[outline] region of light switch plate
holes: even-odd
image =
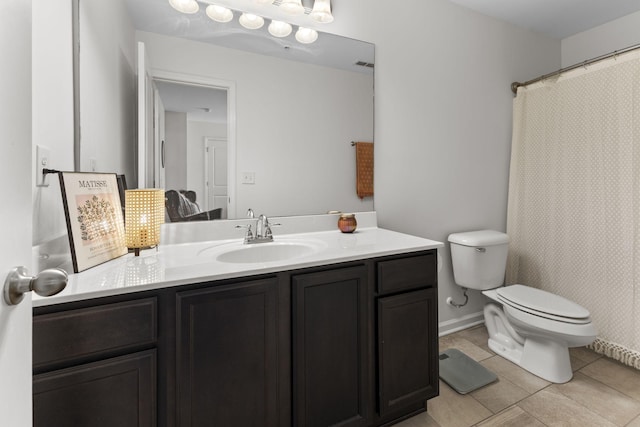
[[[255,184],[255,172],[242,172],[241,180],[242,184]]]
[[[41,145],[37,145],[36,148],[35,182],[37,187],[48,187],[49,185],[47,181],[47,175],[43,174],[43,168],[50,168],[50,157],[51,153],[49,148]]]

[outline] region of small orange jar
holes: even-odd
[[[338,221],[338,227],[342,233],[351,233],[355,231],[357,227],[357,222],[354,214],[341,214]]]

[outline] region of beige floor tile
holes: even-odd
[[[577,372],[569,383],[552,385],[549,389],[553,388],[561,393],[591,410],[606,419],[619,426],[623,426],[640,414],[640,402],[633,399],[579,372]]]
[[[494,413],[497,413],[525,398],[531,394],[519,387],[504,377],[499,377],[498,381],[473,392],[470,394],[478,401]]]
[[[480,423],[476,427],[545,427],[544,424],[517,406],[513,406]]]
[[[569,348],[570,358],[572,369],[575,372],[587,365],[602,357],[601,355],[585,347],[579,347],[575,348]]]
[[[465,329],[454,334],[461,338],[467,339],[469,341],[478,346],[486,345],[489,337],[486,327],[482,324],[468,329]]]
[[[518,406],[530,414],[535,414],[535,417],[544,424],[551,427],[559,426],[566,427],[615,427],[615,425],[591,411],[577,402],[565,396],[552,386],[540,391],[518,403]]]
[[[453,334],[445,336],[439,338],[439,342],[440,352],[450,348],[455,348],[461,351],[474,360],[479,361],[492,357],[492,354],[484,350],[475,344],[457,334]]]
[[[550,383],[534,375],[505,359],[500,356],[493,356],[493,357],[483,360],[481,364],[498,375],[499,377],[503,377],[524,390],[531,394],[537,392],[550,384]]]
[[[601,358],[586,366],[579,371],[607,385],[612,388],[640,401],[640,371],[634,369],[626,366],[607,358]]]
[[[423,412],[413,417],[403,421],[397,424],[394,424],[394,427],[441,427],[427,412]]]
[[[627,425],[626,427],[640,427],[640,416],[638,417],[637,417],[628,424]]]
[[[490,411],[469,395],[460,395],[441,381],[440,384],[440,394],[437,398],[432,399],[427,402],[428,413],[441,427],[469,427],[487,418],[493,414]]]
[[[603,356],[590,349],[586,347],[577,347],[573,348],[569,348],[570,355],[574,358],[579,359],[587,363],[591,363]]]

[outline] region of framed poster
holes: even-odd
[[[128,253],[125,241],[124,222],[118,184],[116,174],[94,173],[60,172],[59,177],[71,251],[74,272],[77,273]]]

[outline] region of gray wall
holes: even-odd
[[[341,3],[332,30],[348,36],[376,43],[375,89],[376,192],[375,205],[381,227],[442,241],[452,232],[488,228],[505,231],[513,96],[509,88],[511,81],[523,81],[556,69],[560,66],[560,41],[547,38],[482,15],[443,0],[409,0],[394,3],[394,13],[388,13],[389,2],[355,0]],[[453,281],[448,243],[442,252],[443,267],[439,277],[439,317],[442,329],[449,329],[480,319],[485,297],[472,291],[469,305],[459,310],[445,304],[448,295],[461,300],[461,290]]]

